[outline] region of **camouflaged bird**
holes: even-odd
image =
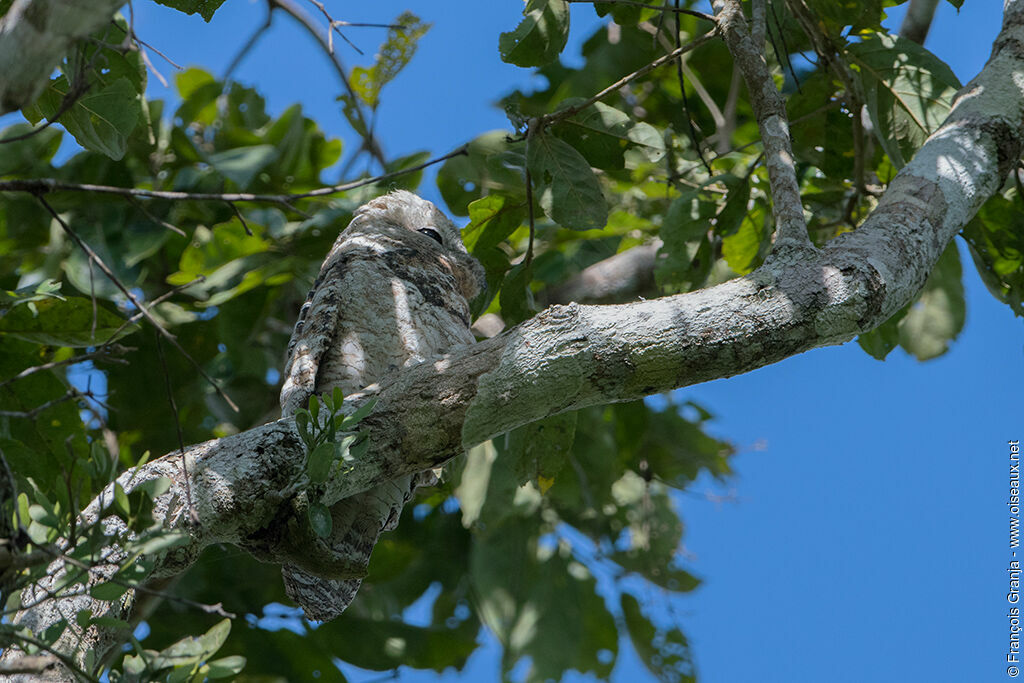
[[[458,228],[431,203],[407,191],[396,191],[362,205],[334,243],[303,306],[290,341],[280,401],[284,417],[306,407],[310,398],[340,387],[346,396],[361,390],[402,368],[475,341],[470,329],[469,302],[485,284],[483,267],[464,248]],[[418,486],[432,484],[437,480],[429,471],[401,477],[336,503],[332,509],[333,534],[317,550],[344,564],[354,564],[364,570],[380,532],[394,528],[403,507]],[[287,594],[301,606],[310,620],[334,619],[351,603],[362,579],[316,576],[296,566],[285,565],[282,569]]]

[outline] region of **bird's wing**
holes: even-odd
[[[326,353],[331,346],[337,331],[345,270],[343,258],[333,258],[326,261],[303,306],[289,342],[283,384],[280,395],[280,403],[283,417],[293,415],[298,409],[306,407],[315,390],[319,369]]]

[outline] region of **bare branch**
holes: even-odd
[[[351,99],[353,110],[362,127],[363,146],[382,167],[386,168],[386,160],[378,142],[372,133],[372,127],[368,122],[358,96],[355,92],[349,80],[348,71],[338,56],[333,50],[329,40],[321,34],[320,30],[310,17],[303,12],[292,0],[268,0],[271,7],[280,9],[298,21],[320,44],[330,59],[348,95]]]
[[[587,108],[612,93],[617,91],[637,79],[657,68],[704,44],[714,38],[717,32],[717,28],[684,45],[658,58],[641,68],[625,76],[581,103],[550,114],[546,114],[537,118],[537,126],[545,127],[569,117]],[[0,182],[0,192],[4,185]]]
[[[127,364],[124,359],[114,358],[113,355],[126,353],[129,348],[116,344],[108,344],[98,348],[94,351],[82,354],[60,361],[56,361],[26,368],[13,377],[0,383],[0,389],[12,383],[42,371],[54,369],[95,359],[101,359],[106,361]]]
[[[655,5],[631,0],[565,0],[569,3],[578,3],[593,4],[599,2],[603,4],[612,4],[645,8],[656,9],[661,11],[688,15],[710,21],[714,21],[714,17],[705,13],[694,10],[683,8],[659,5]]]
[[[785,105],[764,60],[763,50],[758,50],[751,38],[738,0],[713,0],[719,29],[746,82],[753,110],[757,119],[764,147],[772,197],[772,205],[776,226],[776,238],[773,251],[792,249],[809,250],[814,248],[809,239],[796,175]]]
[[[411,167],[373,177],[332,186],[321,187],[304,193],[284,194],[222,193],[195,193],[175,191],[167,191],[74,183],[53,179],[24,179],[0,181],[0,192],[17,191],[38,195],[49,192],[62,191],[88,192],[138,198],[190,201],[258,202],[281,204],[293,210],[291,202],[303,199],[328,196],[400,177],[413,173],[451,158],[467,154],[467,146],[463,145],[452,152]]]

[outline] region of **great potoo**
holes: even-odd
[[[307,405],[311,395],[329,393],[337,386],[347,395],[360,391],[401,368],[474,341],[470,328],[469,302],[484,284],[484,271],[463,245],[458,228],[431,203],[407,191],[396,191],[362,205],[334,243],[303,306],[289,344],[280,401],[284,417]],[[332,509],[333,527],[331,538],[313,552],[326,553],[345,564],[354,562],[364,570],[381,530],[394,529],[403,506],[418,485],[435,482],[432,474],[428,472],[399,478],[337,503]],[[286,590],[312,620],[329,620],[339,615],[350,603],[362,579],[315,575],[297,566],[284,565],[283,574]]]

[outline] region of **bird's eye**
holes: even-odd
[[[433,239],[439,243],[443,245],[442,237],[439,232],[431,228],[422,228],[417,231]]]

